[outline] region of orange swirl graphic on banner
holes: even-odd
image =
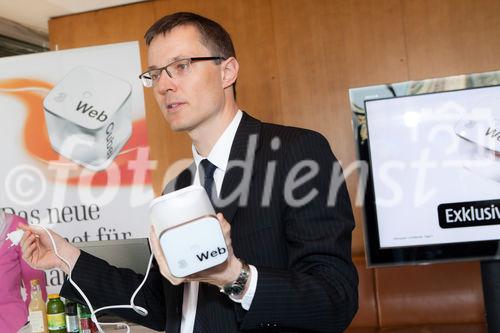
[[[22,102],[28,112],[25,124],[23,130],[23,143],[28,153],[37,160],[48,165],[55,162],[60,165],[69,167],[78,172],[72,172],[65,182],[72,185],[83,184],[88,184],[92,186],[104,186],[108,185],[108,178],[106,170],[89,173],[87,172],[85,176],[81,176],[82,167],[63,157],[53,150],[50,143],[46,127],[43,105],[44,94],[40,94],[39,92],[47,93],[53,88],[52,84],[40,80],[20,78],[16,79],[0,80],[0,93],[11,95],[15,97]],[[122,149],[120,154],[115,158],[114,163],[117,166],[120,173],[120,186],[132,185],[136,182],[143,184],[151,184],[151,170],[145,166],[146,172],[145,179],[134,180],[134,171],[128,168],[129,162],[136,160],[139,148],[149,148],[147,141],[146,123],[144,119],[133,121],[132,128],[132,135]],[[149,164],[149,160],[145,160],[140,162]]]

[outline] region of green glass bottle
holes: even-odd
[[[65,308],[64,304],[57,293],[48,295],[49,300],[47,304],[47,313],[48,329],[49,333],[66,333]]]

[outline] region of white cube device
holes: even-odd
[[[150,220],[158,237],[170,271],[173,276],[181,278],[204,270],[222,263],[228,259],[228,251],[221,228],[213,207],[204,188],[198,185],[192,185],[177,191],[172,192],[154,199],[150,205]]]
[[[77,67],[67,74],[47,95],[43,103],[49,139],[53,149],[61,155],[93,171],[98,171],[106,168],[113,160],[131,135],[132,130],[130,97],[132,89],[129,83],[112,75],[90,67]]]

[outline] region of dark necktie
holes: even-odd
[[[214,179],[213,176],[215,171],[217,167],[213,164],[207,159],[203,159],[200,163],[199,170],[200,182],[205,189],[207,193],[212,204],[214,203],[214,200],[217,196]]]
[[[203,283],[199,283],[197,307],[193,332],[196,333],[211,333],[225,331],[238,331],[234,324],[234,305],[230,299],[226,296],[221,294],[216,286]],[[203,186],[208,194],[213,205],[214,199],[218,197],[215,186],[213,175],[217,167],[211,163],[208,159],[203,159],[200,163],[199,170],[200,182]]]
[[[210,333],[210,324],[209,320],[213,318],[210,309],[211,304],[213,307],[214,297],[214,292],[218,292],[213,285],[211,286],[201,282],[198,291],[198,303],[196,307],[196,313],[193,331],[193,333]],[[217,192],[215,188],[214,173],[217,167],[211,163],[208,159],[203,159],[200,163],[199,172],[201,185],[205,188],[211,203],[214,204],[213,198],[217,196]]]

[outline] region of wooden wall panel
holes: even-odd
[[[407,80],[407,72],[400,0],[321,1],[293,0],[272,1],[274,22],[274,28],[278,61],[281,98],[281,109],[277,119],[283,123],[317,130],[328,138],[335,153],[345,168],[356,159],[349,104],[348,89],[353,87],[397,81]],[[353,236],[353,254],[363,253],[362,217],[361,207],[354,207],[356,226]],[[347,179],[353,204],[357,191],[357,178],[355,173]]]
[[[421,79],[476,72],[480,72],[500,69],[500,0],[450,0],[444,1],[424,0],[420,1],[402,0],[406,35],[409,70],[409,76],[413,79]]]
[[[49,36],[51,49],[63,49],[88,46],[137,40],[141,41],[141,46],[144,46],[142,38],[146,30],[154,20],[153,4],[150,2],[143,2],[125,6],[123,6],[54,18],[49,21]]]

